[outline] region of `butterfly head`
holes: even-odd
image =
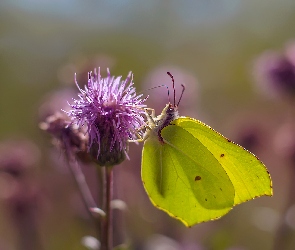
[[[176,97],[175,84],[173,75],[169,72],[166,73],[170,76],[171,80],[172,78],[173,88],[173,102],[171,103],[169,97],[169,102],[165,107],[162,112],[160,116],[158,116],[158,127],[160,130],[164,127],[170,124],[170,122],[171,122],[179,117],[178,106],[183,95],[185,88],[183,84],[182,85],[183,90],[182,91],[181,95],[177,103],[176,102]],[[168,98],[169,96],[169,90],[168,92]]]
[[[162,137],[161,132],[163,128],[167,126],[173,121],[179,118],[178,108],[178,104],[179,104],[183,94],[185,88],[182,84],[183,89],[181,95],[177,104],[176,103],[175,91],[175,87],[173,75],[169,72],[166,73],[171,77],[173,84],[173,103],[170,102],[170,98],[169,97],[169,102],[165,107],[160,115],[155,118],[151,123],[150,121],[150,130],[147,130],[145,135],[144,138],[148,138],[152,134],[157,136],[158,140],[162,143],[164,143],[164,139]],[[168,91],[168,98],[169,96],[169,89]],[[149,120],[150,116],[148,116]]]
[[[179,117],[178,110],[178,106],[182,98],[185,88],[185,87],[182,83],[181,85],[183,89],[180,97],[177,103],[176,102],[176,97],[175,84],[173,75],[169,72],[166,73],[170,76],[170,77],[172,81],[173,85],[173,103],[170,102],[170,98],[169,98],[169,102],[163,110],[161,115],[164,117],[166,117],[166,119],[171,121],[176,119]],[[168,95],[169,97],[169,92],[168,91]]]
[[[170,103],[168,103],[163,110],[161,115],[163,116],[161,117],[166,117],[164,118],[171,121],[178,118],[179,117],[178,106],[176,105],[174,105]]]
[[[156,121],[157,125],[160,130],[164,127],[168,125],[169,125],[170,121],[171,122],[179,117],[178,108],[177,106],[174,106],[170,103],[166,105],[161,114],[157,117]]]

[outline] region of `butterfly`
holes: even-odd
[[[142,155],[142,165],[141,174],[144,187],[152,203],[157,207],[182,222],[188,227],[199,223],[217,219],[228,213],[234,206],[264,195],[272,197],[272,183],[270,175],[264,164],[253,154],[225,137],[204,123],[193,118],[178,116],[178,106],[184,91],[184,87],[177,105],[175,99],[175,92],[174,79],[171,73],[167,72],[173,81],[174,99],[173,103],[168,103],[159,116],[155,116],[154,110],[146,109],[147,127],[143,138],[144,144]]]

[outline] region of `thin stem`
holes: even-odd
[[[291,169],[291,175],[290,173],[291,179],[289,186],[290,184],[288,191],[288,198],[286,203],[283,209],[282,216],[279,227],[278,228],[275,234],[274,243],[273,248],[274,250],[287,249],[290,244],[291,238],[292,240],[292,230],[289,225],[287,225],[285,218],[285,216],[288,210],[291,206],[295,204],[294,194],[295,188],[295,182],[293,181],[295,174],[295,172],[294,165],[290,165]]]
[[[106,216],[103,218],[102,223],[102,231],[101,246],[101,250],[112,250],[113,237],[112,222],[112,218],[111,203],[113,196],[113,167],[105,167],[105,171],[104,194],[104,211],[106,212]]]
[[[295,204],[295,199],[294,195],[295,189],[295,182],[293,181],[295,176],[295,168],[294,161],[295,160],[291,159],[292,160],[291,164],[288,165],[290,173],[290,178],[291,178],[288,189],[288,194],[286,202],[284,205],[281,217],[280,223],[275,234],[274,242],[273,247],[274,250],[285,249],[290,245],[290,242],[292,238],[292,231],[290,227],[286,222],[285,217],[290,207]],[[293,97],[292,99],[288,99],[286,111],[286,122],[292,124],[293,128],[295,123],[294,116],[294,108],[295,100]]]
[[[100,166],[97,166],[97,188],[98,186],[97,199],[98,205],[106,212],[104,209],[105,209],[106,205],[106,187],[105,189],[106,183],[106,178],[105,173],[106,169]],[[97,232],[99,239],[101,239],[103,241],[102,239],[104,238],[103,233],[103,224],[105,219],[103,216],[100,221],[99,219],[97,222]]]
[[[24,210],[25,211],[23,215],[21,216],[17,216],[17,223],[19,235],[19,250],[27,250],[36,249],[40,250],[43,249],[42,242],[41,244],[39,233],[38,235],[37,223],[36,219],[32,211],[28,211]]]
[[[71,152],[66,142],[65,143],[66,155],[68,162],[68,166],[72,175],[73,176],[77,186],[82,198],[82,200],[84,204],[87,211],[91,218],[96,219],[93,215],[90,210],[90,208],[94,208],[97,207],[97,206],[93,198],[85,179],[85,177],[77,161]]]

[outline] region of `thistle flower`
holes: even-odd
[[[86,131],[79,128],[75,125],[71,125],[69,117],[65,114],[60,112],[56,112],[52,115],[47,117],[43,123],[42,121],[39,125],[40,129],[44,130],[53,136],[53,144],[59,148],[69,150],[74,153],[76,157],[80,159],[82,162],[87,163],[91,160],[87,151],[88,136],[84,134]]]
[[[111,166],[119,164],[126,158],[128,150],[128,140],[137,139],[136,130],[144,124],[143,109],[146,105],[143,104],[146,99],[141,99],[142,95],[137,95],[133,86],[133,76],[131,72],[127,76],[126,80],[121,80],[121,77],[112,77],[107,69],[107,77],[102,79],[99,68],[98,71],[88,72],[88,83],[84,90],[79,87],[77,81],[75,80],[77,86],[80,92],[79,99],[75,100],[73,104],[70,104],[71,110],[67,113],[73,122],[79,126],[86,126],[89,135],[88,150],[96,162],[101,166]]]
[[[266,92],[275,97],[278,96],[294,99],[295,93],[295,66],[286,53],[285,54],[281,54],[274,52],[266,52],[258,58],[255,64],[254,69],[254,73],[258,83],[259,83],[261,88]]]

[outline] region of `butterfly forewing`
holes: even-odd
[[[232,142],[200,121],[190,118],[181,117],[171,123],[176,125],[175,126],[183,128],[185,130],[200,141],[212,154],[221,165],[228,175],[235,189],[235,195],[234,204],[236,205],[251,199],[264,195],[272,195],[272,183],[268,171],[262,162],[254,155],[240,146]]]

